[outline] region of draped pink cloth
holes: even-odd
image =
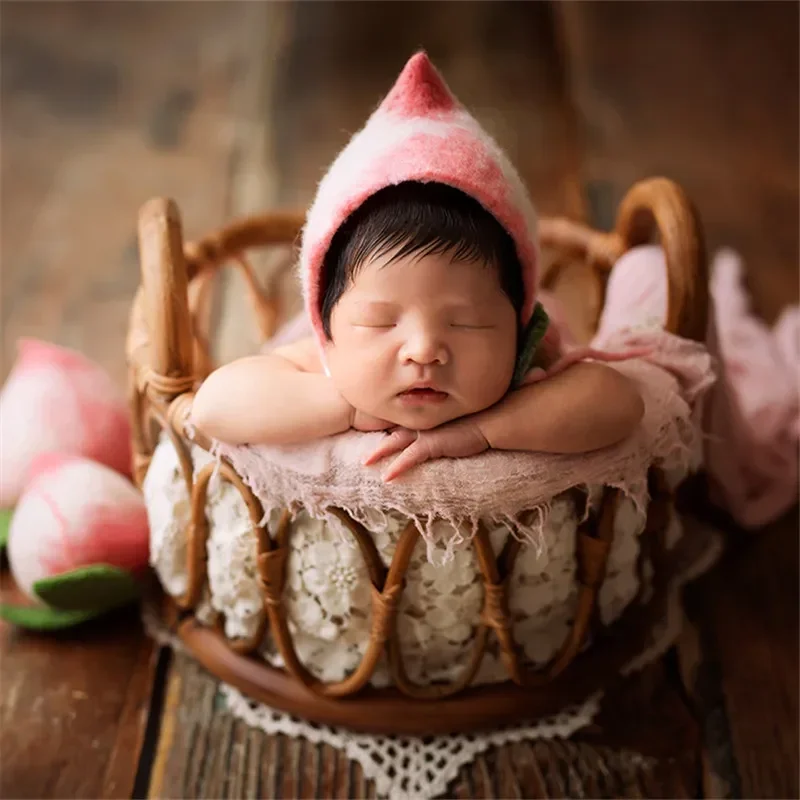
[[[800,437],[800,307],[788,306],[772,328],[752,314],[743,284],[743,266],[740,256],[729,248],[716,253],[711,266],[710,288],[711,304],[707,347],[714,358],[717,382],[705,401],[704,426],[706,435],[705,466],[711,484],[712,498],[745,528],[762,527],[792,508],[798,500],[798,441]],[[618,336],[621,328],[644,330],[663,325],[666,313],[667,283],[663,251],[657,245],[633,249],[617,262],[610,277],[604,311],[594,344],[599,347],[609,335]]]

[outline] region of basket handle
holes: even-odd
[[[190,281],[199,271],[219,268],[225,261],[242,253],[251,248],[257,248],[277,244],[293,244],[297,242],[304,222],[304,214],[299,211],[284,210],[249,216],[232,222],[194,242],[185,243],[184,251],[187,262],[187,271]]]
[[[707,259],[703,234],[697,213],[682,189],[674,182],[665,178],[653,178],[635,184],[622,199],[616,220],[615,233],[621,240],[622,252],[651,241],[656,231],[659,235],[667,266],[668,298],[666,329],[685,338],[702,341],[706,338],[709,300]]]
[[[641,181],[633,185],[620,204],[614,230],[610,232],[597,231],[584,224],[562,218],[543,219],[539,225],[542,244],[585,259],[598,277],[605,275],[621,255],[633,247],[651,242],[657,232],[666,258],[668,289],[666,330],[683,337],[703,341],[706,335],[709,297],[708,290],[708,272],[704,240],[698,215],[682,189],[674,182],[661,176]]]
[[[148,384],[169,400],[193,387],[193,345],[188,297],[188,281],[186,261],[184,256],[182,226],[179,211],[174,201],[164,198],[152,198],[141,208],[138,220],[138,229],[145,322],[147,326],[149,351],[149,369]]]

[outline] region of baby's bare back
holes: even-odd
[[[286,345],[281,346],[271,350],[270,354],[283,359],[296,366],[299,371],[311,373],[325,373],[318,348],[313,338],[309,336]]]

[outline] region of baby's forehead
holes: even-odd
[[[403,310],[424,308],[432,313],[450,313],[456,311],[482,310],[488,313],[504,311],[509,301],[496,278],[492,279],[489,271],[479,267],[472,268],[488,274],[466,276],[458,271],[461,265],[452,265],[426,274],[423,267],[415,274],[410,266],[381,270],[382,274],[371,278],[366,274],[344,292],[341,300],[357,313],[362,310],[371,313],[395,313]],[[393,275],[388,276],[390,269],[395,271]]]

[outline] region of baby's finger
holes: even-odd
[[[386,437],[376,449],[362,462],[364,466],[369,466],[384,458],[408,447],[416,438],[416,433],[404,428],[399,428]]]
[[[422,445],[421,441],[417,441],[406,448],[392,463],[383,476],[384,482],[390,482],[406,471],[430,459],[431,454],[428,448]]]
[[[524,386],[539,382],[548,376],[548,373],[543,369],[539,367],[535,367],[530,370],[523,379],[521,385]]]

